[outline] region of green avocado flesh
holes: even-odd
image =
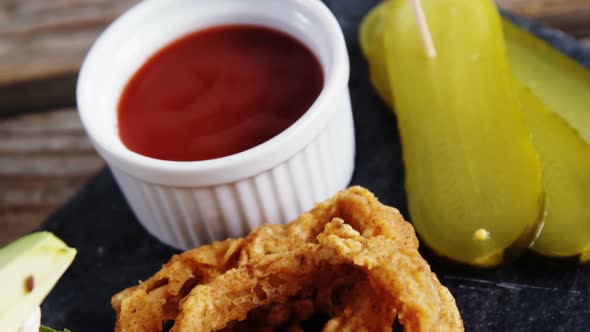
[[[426,57],[409,0],[385,2],[374,10],[383,10],[383,14],[370,13],[361,30],[361,45],[371,64],[371,79],[375,85],[388,80],[391,93],[382,92],[389,88],[384,84],[378,89],[386,101],[393,102],[398,121],[406,173],[406,188],[411,219],[423,242],[440,255],[463,264],[490,267],[502,263],[507,253],[514,255],[526,249],[534,239],[544,214],[544,195],[540,164],[521,110],[506,57],[500,17],[492,1],[424,0],[422,3],[438,55],[433,60]],[[368,41],[371,33],[381,33],[374,45]]]
[[[0,301],[0,326],[7,331],[17,331],[24,320],[43,300],[56,283],[75,257],[76,250],[67,246],[64,242],[49,232],[37,232],[26,236],[0,249],[0,283],[2,287],[2,301]]]

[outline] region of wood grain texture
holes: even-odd
[[[125,10],[138,1],[132,0],[1,0],[0,4],[0,101],[0,114],[40,108],[73,105],[76,76],[84,56],[91,45],[103,29]]]
[[[495,0],[501,7],[516,14],[542,22],[565,31],[575,36],[590,36],[590,0]]]
[[[71,108],[61,110],[23,115],[0,120],[0,246],[30,231],[39,225],[49,214],[60,206],[94,174],[104,165],[103,161],[94,151],[81,125],[76,111]]]

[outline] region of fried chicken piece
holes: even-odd
[[[390,331],[396,314],[406,331],[463,331],[463,325],[454,300],[446,288],[442,286],[418,252],[418,242],[413,229],[396,209],[382,205],[371,193],[360,187],[352,187],[317,206],[288,225],[268,225],[257,228],[243,240],[228,240],[188,251],[175,257],[154,276],[144,283],[115,295],[112,302],[117,314],[116,331],[161,331],[163,320],[176,320],[172,331],[213,331],[248,326],[257,316],[267,316],[269,324],[258,326],[256,330],[274,329],[279,326],[286,329],[301,329],[298,323],[313,313],[327,313],[331,318],[324,327],[325,331],[345,330]],[[358,277],[350,279],[344,288],[338,289],[344,270],[356,273],[345,272]],[[308,306],[292,306],[297,301]],[[333,298],[345,299],[334,304]]]
[[[313,287],[298,294],[286,303],[272,303],[249,312],[246,320],[231,323],[229,327],[221,330],[225,332],[238,331],[276,331],[303,330],[304,326],[310,326],[316,330],[321,325],[325,325],[324,331],[391,331],[391,323],[395,318],[395,312],[391,310],[392,304],[385,301],[370,285],[364,272],[349,265],[339,265],[331,272],[319,271],[316,275]]]
[[[384,297],[389,297],[394,303],[398,319],[404,327],[404,331],[463,331],[463,325],[454,300],[446,288],[442,286],[427,264],[418,253],[416,249],[400,246],[397,242],[382,236],[371,237],[367,239],[349,225],[344,224],[343,220],[335,218],[318,237],[320,244],[335,251],[336,263],[343,263],[349,262],[363,269],[367,273],[369,280],[374,287],[381,290]]]
[[[243,241],[230,239],[187,251],[179,255],[174,255],[170,261],[152,277],[136,286],[127,289],[113,296],[111,302],[114,309],[117,313],[116,331],[161,331],[163,327],[163,322],[175,319],[180,310],[178,303],[184,298],[195,285],[207,282],[237,264],[236,258]]]
[[[343,303],[339,313],[333,313],[331,318],[323,328],[323,332],[357,332],[368,331],[373,332],[387,331],[391,332],[393,322],[396,316],[395,310],[392,310],[392,304],[382,298],[377,290],[371,286],[367,279],[356,284],[350,289],[342,293],[340,296]]]

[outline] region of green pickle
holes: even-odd
[[[587,202],[590,194],[590,72],[543,41],[505,20],[503,27],[508,46],[508,54],[513,73],[518,80],[530,90],[523,94],[521,98],[526,110],[537,110],[538,116],[533,117],[525,112],[542,162],[547,194],[547,216],[544,229],[532,248],[535,253],[551,257],[566,257],[577,256],[580,263],[590,262],[590,207]]]
[[[516,79],[513,83],[514,90],[521,104],[521,108],[533,139],[533,143],[540,157],[546,196],[546,214],[544,228],[532,248],[534,252],[547,257],[569,258],[574,256],[581,264],[590,261],[590,207],[586,202],[590,194],[590,106],[590,72],[540,39],[504,19],[503,28],[511,71]],[[390,54],[383,49],[385,37],[385,21],[393,19],[389,14],[393,9],[391,1],[386,1],[374,8],[362,21],[360,37],[362,50],[369,61],[371,80],[379,94],[389,105],[393,104],[390,83],[387,79],[390,74],[386,69],[386,54]]]
[[[547,213],[543,229],[531,250],[544,256],[557,257],[565,257],[578,256],[580,263],[586,263],[590,257],[590,210],[588,206],[588,199],[590,195],[590,147],[582,138],[579,133],[566,122],[548,109],[529,89],[517,82],[520,99],[523,105],[523,112],[532,134],[534,144],[540,156],[546,192],[546,207]]]
[[[386,25],[388,12],[385,7],[389,2],[383,2],[369,12],[363,20],[360,27],[359,36],[361,48],[366,58],[371,59],[369,66],[369,76],[372,84],[379,95],[387,104],[392,105],[393,102],[389,82],[389,78],[383,52],[383,32]]]
[[[507,44],[509,63],[516,79],[527,87],[547,106],[549,110],[561,116],[571,126],[579,132],[586,142],[590,144],[590,72],[581,65],[558,51],[545,42],[505,20],[503,26]]]
[[[411,5],[408,0],[399,0],[387,3],[387,22],[383,30],[383,55],[392,92],[395,111],[397,115],[406,172],[406,188],[411,219],[423,242],[440,255],[457,262],[482,267],[492,267],[501,264],[506,256],[513,256],[525,250],[534,240],[544,215],[544,196],[540,163],[529,134],[514,87],[507,60],[500,17],[492,0],[423,0],[422,3],[438,55],[435,59],[426,56]]]

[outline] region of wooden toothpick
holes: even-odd
[[[421,0],[411,0],[415,16],[416,16],[417,22],[424,48],[426,53],[429,58],[436,58],[437,54],[436,48],[434,46],[433,40],[428,25],[423,8],[422,7]]]

